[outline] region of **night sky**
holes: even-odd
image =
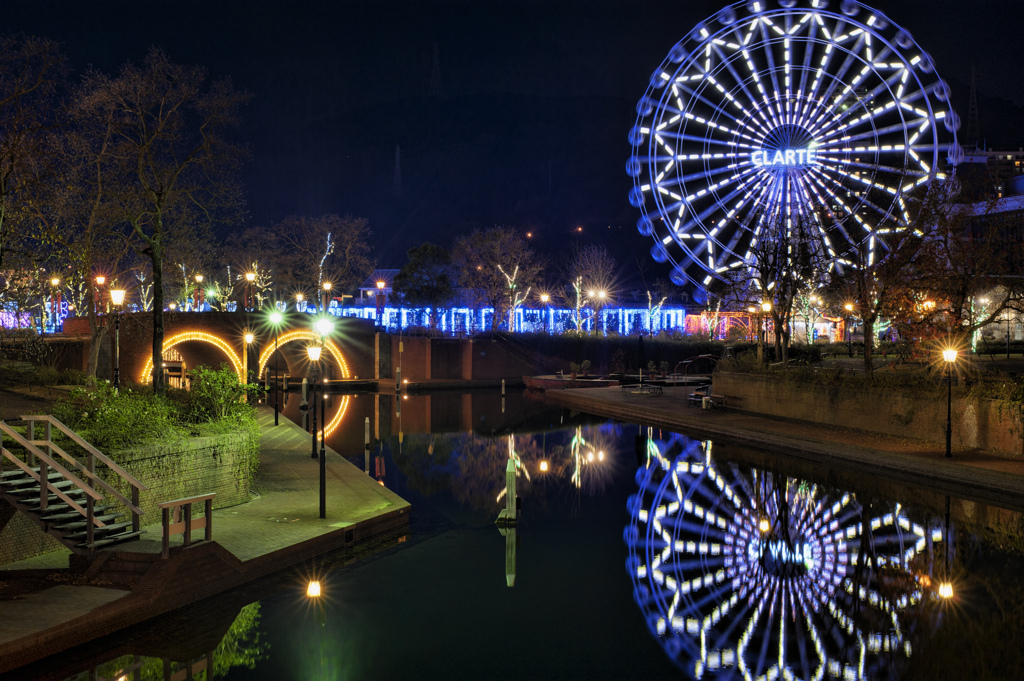
[[[630,151],[626,137],[648,78],[676,41],[726,3],[705,1],[643,2],[568,1],[396,2],[50,2],[4,2],[3,29],[59,39],[76,72],[90,65],[112,73],[127,59],[140,60],[151,45],[163,47],[174,61],[200,64],[253,94],[239,134],[253,154],[243,172],[249,225],[265,225],[291,214],[337,213],[368,217],[375,234],[374,255],[381,267],[401,267],[407,249],[427,239],[448,247],[453,237],[476,226],[511,225],[533,230],[538,249],[552,256],[552,270],[574,241],[606,243],[633,280],[637,260],[646,263],[648,279],[668,272],[649,260],[649,242],[634,227],[638,214],[625,200],[631,184],[623,168]],[[1024,4],[1019,0],[879,0],[871,4],[907,29],[934,58],[938,71],[953,87],[955,104],[965,122],[971,65],[977,69],[981,134],[992,148],[1024,146],[1024,50],[1020,49]],[[401,146],[401,194],[395,191],[395,146]]]

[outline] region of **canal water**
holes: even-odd
[[[1012,679],[1024,676],[1024,524],[1019,513],[858,475],[632,424],[615,423],[547,407],[518,395],[501,397],[493,392],[466,395],[333,397],[325,412],[330,423],[345,409],[327,443],[412,504],[409,533],[381,539],[359,553],[324,557],[107,642],[110,650],[89,660],[73,655],[47,678],[202,678],[255,679]],[[500,529],[494,522],[507,500],[506,472],[511,460],[520,507],[518,525]],[[368,418],[375,436],[368,454],[361,445]],[[315,578],[323,587],[320,598],[307,597],[307,584]],[[285,414],[302,419],[294,399]]]

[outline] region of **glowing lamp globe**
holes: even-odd
[[[315,329],[321,336],[325,336],[329,334],[333,331],[334,326],[332,322],[326,319],[319,319],[315,324]]]
[[[250,272],[245,274],[246,280],[250,283],[254,281],[256,277],[255,273]]]
[[[767,533],[770,529],[770,521],[766,518],[761,518],[758,526],[761,533]]]
[[[952,584],[948,582],[944,582],[939,585],[938,593],[941,597],[947,599],[952,598],[953,592]]]
[[[378,290],[383,290],[385,287],[385,282],[383,281],[377,281],[376,284]]]
[[[306,348],[307,353],[308,357],[311,361],[315,362],[319,361],[321,354],[321,349],[319,346],[311,345]]]
[[[253,342],[254,338],[254,334],[250,333],[246,333],[244,336],[245,341],[247,344],[251,344]]]
[[[772,306],[771,303],[766,301],[761,304],[761,307],[762,311],[766,313],[771,311]]]
[[[317,598],[321,596],[321,586],[320,582],[315,580],[308,583],[306,593],[307,597],[312,598]]]
[[[203,279],[204,281],[204,276],[201,274],[195,274],[195,279],[197,283],[202,283]]]
[[[110,292],[111,301],[115,306],[119,306],[123,304],[126,295],[126,291],[122,289],[112,289]]]
[[[283,318],[279,312],[273,312],[269,318],[272,324],[280,324]]]
[[[103,276],[97,276],[96,278],[96,282],[98,286],[100,286],[104,285],[105,281],[105,277]]]
[[[958,351],[954,349],[946,349],[942,351],[943,359],[948,363],[952,363],[956,361],[957,357]]]

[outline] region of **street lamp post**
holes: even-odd
[[[247,291],[245,305],[244,307],[246,311],[253,309],[253,299],[252,289],[256,276],[254,272],[250,272],[245,275],[247,283]]]
[[[55,334],[57,331],[59,310],[58,310],[60,293],[58,287],[60,283],[60,279],[55,277],[51,279],[52,292],[51,290],[51,314],[53,327]]]
[[[120,308],[124,301],[126,292],[124,289],[111,289],[110,292],[111,301],[114,306],[114,315],[115,335],[113,351],[114,374],[113,387],[116,395],[119,389],[119,334]]]
[[[325,472],[326,452],[326,423],[325,410],[326,388],[326,372],[321,371],[321,381],[322,385],[320,401],[321,439],[320,455],[322,475],[321,476],[321,494],[325,497],[325,482],[326,476]],[[321,346],[321,355],[327,337],[333,330],[334,324],[329,320],[325,318],[319,320],[316,325],[316,330],[320,333]]]
[[[275,401],[274,405],[275,413],[275,426],[279,425],[279,388],[278,351],[279,327],[282,320],[282,315],[275,311],[270,316],[270,322],[274,325],[275,333],[275,340],[274,387]]]
[[[767,344],[767,324],[768,316],[772,308],[772,305],[770,301],[763,301],[761,305],[762,316],[763,318],[762,323],[759,323],[759,339],[761,340],[761,357],[759,357],[759,361],[763,361],[764,353],[764,348]],[[763,332],[760,327],[763,327]]]
[[[376,298],[376,315],[377,319],[376,323],[378,327],[382,327],[382,321],[385,299],[384,289],[386,284],[381,279],[376,282],[377,291]]]
[[[202,283],[205,277],[201,274],[195,274],[195,280],[197,285],[194,300],[193,309],[196,313],[201,311],[204,303],[204,297],[202,287]]]
[[[312,416],[312,458],[319,458],[319,518],[326,518],[326,457],[322,444],[320,454],[317,453],[317,439],[318,433],[316,419],[316,395],[317,371],[322,348],[316,345],[307,346],[307,354],[313,365],[312,398],[311,410]]]
[[[1006,357],[1008,361],[1010,358],[1010,311],[1005,309],[1006,331]]]
[[[100,275],[95,278],[96,287],[95,288],[94,309],[96,310],[96,314],[100,314],[102,306],[102,288],[105,282],[105,276]]]
[[[851,359],[853,357],[852,346],[852,330],[850,324],[852,313],[854,308],[852,303],[846,303],[844,307],[847,313],[846,318],[845,330],[846,332],[848,348],[848,355]]]
[[[546,334],[549,330],[549,325],[550,309],[549,305],[550,299],[550,295],[546,293],[540,294],[540,299],[544,306],[544,323],[543,327]]]
[[[945,453],[946,458],[952,458],[951,447],[951,389],[952,367],[957,358],[957,350],[953,349],[947,349],[942,352],[945,363],[946,361],[948,390],[947,393],[947,418],[945,434],[945,442],[946,446]]]
[[[311,458],[318,458],[317,446],[316,401],[316,389],[318,377],[317,372],[318,365],[321,354],[321,348],[317,345],[311,345],[306,348],[308,357],[312,365],[312,374],[310,384],[310,399],[311,407],[310,409],[311,421],[312,445]]]
[[[330,292],[332,288],[332,284],[329,282],[324,282],[322,288],[323,288],[322,301],[322,306],[321,311],[326,313],[328,308],[328,297]]]
[[[248,362],[249,350],[249,346],[254,342],[254,334],[247,331],[244,335],[244,342],[245,342],[243,354],[243,371],[242,384],[246,386],[249,382]]]

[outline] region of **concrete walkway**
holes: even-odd
[[[332,450],[327,451],[327,519],[319,518],[319,461],[311,458],[311,438],[303,429],[284,418],[275,428],[272,409],[263,406],[258,416],[261,428],[261,464],[255,487],[260,496],[247,503],[213,512],[214,542],[200,542],[185,550],[173,548],[181,545],[181,536],[172,540],[172,558],[160,561],[162,529],[159,524],[146,526],[142,539],[100,550],[101,558],[124,560],[131,555],[147,554],[152,566],[131,590],[61,583],[13,601],[0,601],[0,673],[42,657],[145,620],[235,586],[408,524],[409,504]],[[0,581],[9,581],[53,564],[50,554],[4,566]],[[67,553],[58,551],[57,556],[67,566]],[[103,570],[94,574],[96,582],[103,583]]]
[[[695,437],[736,444],[773,453],[777,455],[881,474],[887,479],[913,484],[924,484],[941,492],[1024,512],[1024,458],[1010,458],[992,453],[954,449],[952,459],[946,459],[944,446],[925,441],[802,422],[787,421],[725,409],[705,410],[687,406],[687,389],[666,387],[663,395],[635,395],[615,387],[605,388],[545,391],[545,401],[552,405],[643,425],[663,428]]]

